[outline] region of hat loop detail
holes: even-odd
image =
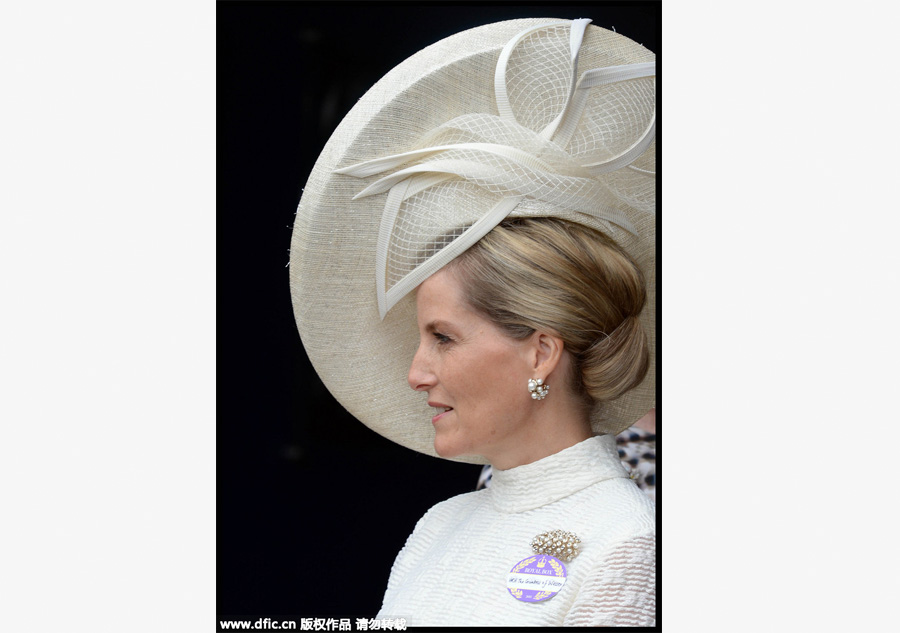
[[[353,200],[388,192],[376,242],[376,290],[379,314],[382,319],[395,304],[423,281],[478,241],[511,213],[523,199],[530,198],[558,208],[585,214],[605,224],[612,223],[633,234],[636,230],[624,212],[609,203],[609,190],[596,176],[626,167],[644,153],[655,137],[655,109],[644,132],[623,151],[599,161],[582,163],[564,149],[575,133],[587,104],[590,87],[655,76],[655,62],[641,63],[594,69],[577,76],[578,55],[589,19],[548,23],[522,31],[503,47],[496,65],[494,87],[498,115],[479,113],[462,115],[447,122],[425,135],[423,143],[433,145],[336,169],[335,173],[363,178],[384,173],[413,161],[423,161],[380,178],[356,194]],[[388,259],[396,222],[404,201],[435,185],[459,179],[472,183],[501,197],[481,217],[428,257],[388,288],[387,283]],[[507,65],[517,45],[528,36],[544,29],[568,25],[571,73],[565,105],[555,118],[540,131],[531,130],[517,120],[507,93]],[[466,142],[440,142],[448,137],[470,139]],[[653,172],[635,168],[636,173],[652,177]]]

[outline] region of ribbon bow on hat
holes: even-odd
[[[578,76],[578,57],[589,19],[546,23],[521,32],[506,44],[497,61],[494,86],[498,114],[475,113],[457,116],[425,135],[420,144],[425,147],[340,168],[334,172],[362,178],[380,174],[414,161],[422,161],[378,179],[357,194],[356,199],[387,192],[376,248],[376,287],[378,308],[381,319],[406,294],[479,240],[526,200],[541,207],[540,215],[553,215],[555,209],[583,214],[608,227],[610,222],[633,234],[637,232],[624,209],[640,208],[615,179],[603,179],[604,175],[627,168],[640,177],[652,181],[654,172],[632,166],[655,139],[655,106],[652,91],[636,100],[645,111],[631,103],[604,103],[602,113],[590,102],[592,88],[655,76],[655,63],[648,62],[591,69]],[[416,212],[401,213],[401,206],[432,187],[461,179],[497,195],[483,215],[465,227],[445,227],[444,235],[431,235],[432,246],[427,239],[411,239]],[[514,79],[507,76],[509,63],[529,36],[559,27],[569,27],[569,52],[551,50],[543,56],[551,60],[544,68],[516,70]],[[548,95],[528,83],[566,71],[567,89],[564,94]],[[525,102],[514,108],[510,96],[510,83],[517,94],[560,100],[561,104]],[[604,133],[624,125],[627,131],[639,133],[632,141],[620,134],[611,141]],[[418,210],[418,215],[441,213],[438,209]],[[587,109],[597,116],[584,117]]]

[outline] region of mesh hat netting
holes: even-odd
[[[610,235],[641,267],[648,282],[648,301],[640,319],[655,351],[655,55],[627,38],[579,20],[522,19],[486,25],[447,38],[415,54],[386,75],[351,110],[326,145],[309,178],[297,212],[292,241],[290,275],[295,316],[307,354],[326,386],[348,411],[372,429],[405,446],[433,456],[434,432],[425,396],[410,389],[405,378],[418,343],[413,289],[459,255],[507,217],[555,217],[585,225]],[[654,355],[651,351],[651,369],[642,384],[615,401],[597,406],[591,417],[595,432],[619,432],[654,407]],[[484,463],[479,456],[461,456],[458,461]]]

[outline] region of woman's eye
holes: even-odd
[[[452,342],[450,337],[438,332],[434,332],[433,334],[435,338],[439,344],[446,344]]]

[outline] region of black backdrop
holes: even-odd
[[[219,2],[217,6],[218,336],[217,515],[217,611],[220,616],[373,617],[378,610],[392,562],[418,518],[436,502],[473,489],[481,468],[419,455],[379,437],[347,414],[321,385],[306,358],[294,324],[286,268],[294,212],[310,169],[335,126],[366,90],[386,72],[418,50],[456,32],[495,21],[524,17],[592,18],[598,26],[613,28],[659,53],[661,6],[657,3],[512,4]]]

